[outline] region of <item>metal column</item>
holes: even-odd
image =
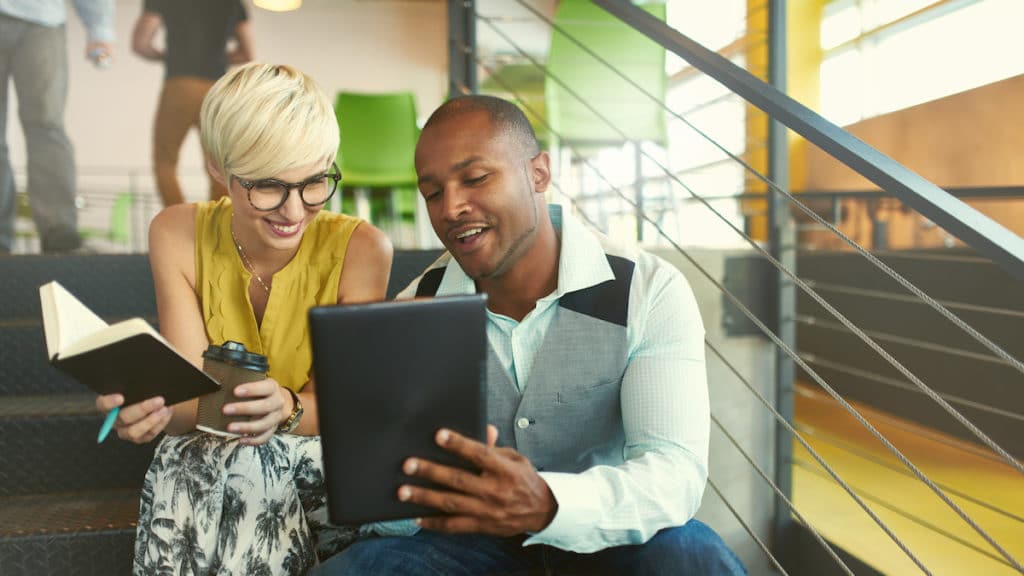
[[[643,162],[643,155],[641,146],[642,142],[638,140],[633,142],[634,151],[635,185],[635,199],[636,239],[638,243],[643,242],[644,238],[644,228],[645,224],[644,215],[644,192],[643,190],[644,182],[642,166]]]
[[[795,227],[788,200],[774,188],[769,188],[769,252],[791,271],[796,269],[796,243]],[[784,93],[787,87],[786,52],[786,0],[768,0],[769,84]],[[796,350],[796,287],[782,271],[774,270],[773,277],[775,313],[773,317],[775,334],[792,349]],[[769,118],[768,145],[768,177],[782,190],[789,190],[788,130],[779,122]],[[785,352],[776,348],[776,409],[788,422],[793,420],[793,394],[795,375],[795,364]],[[775,481],[782,492],[791,499],[792,485],[792,438],[782,424],[776,424],[775,437]],[[773,552],[779,559],[785,559],[793,539],[794,523],[788,508],[781,498],[775,497],[773,539]]]
[[[475,55],[476,49],[475,20],[475,0],[448,0],[449,40],[449,97],[454,97],[478,91]]]

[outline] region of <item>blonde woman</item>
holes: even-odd
[[[142,444],[165,432],[144,482],[136,544],[134,573],[251,574],[301,574],[316,563],[316,545],[326,553],[354,536],[350,531],[326,531],[321,457],[306,313],[310,306],[384,299],[393,251],[384,233],[354,217],[321,211],[338,187],[341,176],[334,162],[340,135],[330,102],[312,79],[291,67],[252,63],[222,76],[206,96],[201,110],[201,135],[210,174],[227,188],[228,196],[217,201],[169,206],[153,220],[150,231],[150,257],[155,283],[161,333],[197,366],[206,347],[232,339],[269,358],[269,378],[239,387],[237,401],[225,406],[225,413],[251,416],[251,421],[231,425],[243,438],[230,440],[196,431],[196,400],[166,407],[160,397],[122,408],[115,427],[120,438]],[[99,397],[96,407],[105,412],[124,402],[119,395]]]

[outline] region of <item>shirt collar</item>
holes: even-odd
[[[560,251],[557,288],[554,295],[557,299],[566,294],[581,290],[615,278],[599,239],[583,227],[582,223],[570,214],[564,213],[561,205],[550,204],[548,210],[554,227],[560,238]],[[451,258],[447,264],[446,271],[438,288],[437,295],[471,294],[476,292],[475,282],[463,272],[455,259]]]

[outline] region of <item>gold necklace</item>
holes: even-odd
[[[233,230],[233,225],[230,229],[231,236],[238,252],[242,259],[244,264],[253,275],[257,281],[257,283],[261,286],[268,296],[271,289],[270,285],[263,280],[261,276],[257,273],[254,265],[245,252],[237,238]]]

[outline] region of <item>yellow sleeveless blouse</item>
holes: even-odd
[[[349,240],[361,220],[347,215],[321,211],[305,231],[298,250],[292,260],[273,276],[272,287],[261,325],[257,325],[248,290],[252,275],[242,262],[231,236],[230,227],[233,210],[229,196],[216,201],[197,203],[195,245],[196,291],[202,310],[207,336],[211,344],[219,345],[228,340],[240,341],[247,349],[268,356],[269,375],[285,387],[298,392],[311,377],[312,358],[307,313],[312,306],[336,304],[340,277]]]

